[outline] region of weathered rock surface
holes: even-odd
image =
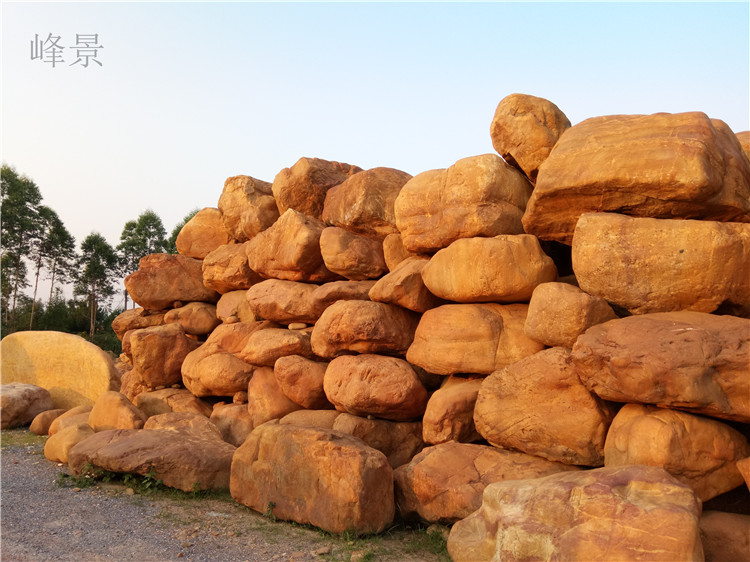
[[[567,348],[558,347],[545,350],[523,359],[487,377],[482,384],[477,399],[474,416],[477,431],[491,444],[499,447],[518,450],[551,460],[575,465],[600,466],[604,465],[604,444],[608,429],[614,415],[611,407],[596,396],[580,383]]]
[[[395,511],[393,496],[393,472],[384,454],[367,446],[358,438],[331,430],[269,423],[256,428],[237,451],[232,464],[230,492],[235,500],[263,514],[273,503],[272,514],[278,518],[314,525],[330,532],[340,533],[348,530],[363,533],[374,533],[384,531],[393,519]]]
[[[199,439],[223,441],[222,433],[216,425],[206,416],[193,412],[171,412],[150,417],[144,424],[143,429],[152,430],[160,430],[179,434],[180,437],[174,436],[171,438],[181,438],[181,436],[187,434]]]
[[[111,327],[121,342],[127,331],[160,325],[164,323],[164,312],[153,312],[140,307],[125,310],[112,321]]]
[[[273,194],[281,214],[290,208],[313,218],[321,219],[324,203],[328,190],[344,181],[354,174],[363,171],[358,166],[315,158],[301,157],[291,168],[285,168],[276,175],[272,187]]]
[[[750,490],[750,457],[737,461],[736,465],[738,469],[742,475],[745,481],[748,490]]]
[[[521,221],[532,187],[523,175],[494,154],[485,154],[459,160],[447,169],[430,170],[417,175],[404,186],[395,202],[396,223],[400,232],[403,245],[406,250],[418,253],[430,253],[446,247],[456,240],[481,236],[488,237],[504,234],[520,234],[524,232]]]
[[[320,250],[326,267],[331,271],[351,280],[362,280],[378,278],[387,270],[381,240],[356,234],[338,227],[328,227],[323,230],[320,237]]]
[[[525,94],[512,94],[502,99],[496,109],[490,129],[493,146],[504,160],[522,170],[531,181],[535,181],[540,167],[549,155],[562,133],[572,125],[563,112],[553,103],[545,99]]]
[[[57,409],[45,410],[34,417],[29,427],[29,431],[37,435],[48,435],[50,426],[55,419],[67,411],[68,410],[63,408],[61,409]]]
[[[320,250],[320,236],[325,227],[324,223],[314,218],[306,216],[292,209],[288,209],[274,225],[252,239],[246,248],[250,268],[265,278],[274,278],[292,281],[317,282],[332,281],[340,277],[326,268]]]
[[[0,415],[3,429],[8,429],[29,424],[36,416],[45,411],[53,409],[52,397],[47,389],[32,384],[16,382],[0,385]]]
[[[736,430],[721,422],[683,412],[635,404],[627,404],[618,413],[612,422],[605,444],[605,466],[645,465],[662,467],[679,480],[692,488],[699,499],[704,502],[718,495],[742,485],[745,481],[736,466],[737,461],[750,455],[750,446],[744,436]]]
[[[316,410],[333,408],[326,396],[323,385],[325,373],[328,363],[315,361],[299,355],[287,355],[276,360],[274,367],[274,374],[280,389],[289,399],[305,408]]]
[[[348,280],[346,281],[335,281],[324,284],[318,287],[312,292],[311,297],[312,306],[316,312],[316,319],[331,305],[340,300],[369,300],[369,291],[377,281],[369,280],[354,281]]]
[[[76,335],[51,331],[24,331],[10,334],[2,339],[0,354],[2,380],[3,384],[15,382],[33,384],[48,389],[53,405],[48,408],[70,408],[83,404],[92,405],[102,392],[120,389],[120,376],[110,356],[95,345]]]
[[[69,468],[75,474],[80,474],[87,464],[109,471],[145,475],[151,472],[153,478],[162,480],[165,485],[187,491],[214,489],[226,489],[229,485],[229,473],[235,447],[223,441],[197,438],[188,434],[183,434],[176,440],[172,431],[138,429],[102,431],[73,447],[69,452]]]
[[[492,303],[478,304],[451,304],[428,310],[422,317],[406,356],[408,361],[423,368],[429,372],[442,375],[461,373],[489,374],[505,366],[544,349],[543,345],[526,336],[524,332],[528,306],[524,304],[503,305]]]
[[[691,562],[704,559],[698,525],[702,507],[689,488],[676,480],[665,471],[656,467],[632,466],[557,474],[541,478],[493,483],[485,488],[481,509],[453,525],[448,542],[448,551],[454,562],[536,559],[553,561],[572,560],[619,560],[678,561]]]
[[[750,320],[728,316],[718,316],[698,312],[682,311],[667,313],[655,313],[613,320],[593,327],[580,336],[573,348],[572,356],[576,371],[582,383],[605,400],[655,404],[737,421],[750,422]]]
[[[627,217],[623,215],[600,213],[588,213],[580,216],[573,240],[572,264],[582,290],[627,309],[634,314],[688,310],[711,312],[727,301],[750,309],[750,224],[687,220],[668,220]]]
[[[750,131],[743,131],[735,134],[741,146],[743,151],[750,160]]]
[[[211,415],[211,407],[205,402],[196,397],[189,391],[184,389],[167,388],[155,391],[140,393],[135,399],[135,405],[148,417],[173,412],[191,412],[198,413],[207,417]]]
[[[425,285],[422,276],[422,271],[428,262],[429,258],[417,257],[410,257],[399,262],[390,273],[378,280],[369,292],[369,296],[372,301],[394,304],[416,312],[423,312],[446,303],[444,300],[437,297],[430,292]]]
[[[88,425],[88,419],[92,406],[77,406],[68,410],[59,416],[50,424],[48,432],[49,436],[54,435],[67,427],[82,424]]]
[[[67,427],[57,432],[48,438],[44,446],[44,455],[48,460],[58,463],[68,463],[69,452],[74,446],[95,434],[95,432],[87,423],[79,423]]]
[[[234,446],[239,447],[253,430],[252,420],[246,404],[217,404],[214,408],[211,414],[210,419],[220,431],[223,439]]]
[[[383,246],[384,258],[389,271],[393,271],[399,263],[409,257],[421,256],[419,254],[410,252],[404,248],[400,233],[394,233],[387,236],[383,239]]]
[[[699,522],[702,543],[706,562],[738,561],[746,560],[750,551],[750,516],[732,513],[726,513],[718,511],[704,511]]]
[[[202,261],[180,255],[160,254],[152,254],[141,258],[139,265],[139,269],[125,278],[125,286],[133,301],[143,308],[151,310],[160,310],[173,308],[176,303],[195,302],[208,302],[215,303],[220,296],[217,292],[203,285]]]
[[[131,331],[130,340],[130,347],[134,370],[138,375],[143,383],[151,388],[162,386],[168,386],[182,381],[181,367],[187,355],[200,347],[200,343],[186,336],[181,324],[174,323]]]
[[[199,211],[183,226],[178,235],[175,242],[178,253],[191,258],[203,259],[211,252],[220,246],[232,243],[234,240],[231,234],[224,228],[221,213],[218,208],[206,207]]]
[[[238,354],[241,359],[254,365],[273,367],[278,359],[290,355],[299,355],[312,359],[314,355],[311,348],[310,335],[307,331],[292,330],[285,328],[270,328],[256,331],[248,338],[246,345]]]
[[[259,274],[252,270],[249,264],[247,252],[248,242],[241,244],[228,244],[217,247],[206,256],[202,264],[202,274],[203,284],[208,288],[214,290],[222,295],[232,291],[245,290],[264,280]]]
[[[425,446],[421,437],[422,429],[420,422],[396,422],[379,419],[368,419],[346,413],[342,413],[333,420],[332,429],[355,436],[365,442],[368,446],[380,451],[385,454],[392,468],[396,468],[410,461]]]
[[[333,359],[326,370],[324,381],[324,390],[331,403],[340,411],[363,416],[371,415],[382,418],[397,421],[410,421],[421,417],[424,412],[428,397],[427,391],[410,365],[402,359],[371,354],[345,355]]]
[[[427,447],[409,462],[394,471],[397,503],[400,513],[407,518],[418,517],[428,522],[453,523],[468,516],[481,507],[483,490],[491,483],[509,480],[520,480],[540,477],[566,471],[579,470],[574,467],[517,452],[476,444],[448,442],[439,445]]]
[[[141,411],[122,394],[115,391],[110,391],[102,394],[96,401],[93,407],[89,413],[88,424],[95,432],[114,429],[141,429],[146,421],[147,416]]]
[[[173,309],[167,312],[164,317],[165,324],[171,324],[175,323],[180,325],[186,334],[197,335],[206,335],[212,332],[214,328],[221,323],[217,316],[217,309],[216,305],[205,303],[193,302],[181,307]]]
[[[216,310],[217,316],[221,322],[229,323],[242,322],[252,322],[257,318],[250,308],[247,298],[247,290],[236,290],[223,294],[216,305]]]
[[[271,226],[279,217],[277,205],[272,193],[272,187],[270,183],[253,178],[249,176],[239,175],[227,179],[218,202],[218,206],[225,229],[232,237],[240,242],[245,242]]]
[[[316,427],[326,429],[332,429],[336,419],[343,414],[335,410],[298,410],[288,414],[279,420],[279,424],[286,425],[284,424],[311,427]]]
[[[328,191],[323,209],[322,220],[331,225],[340,227],[353,232],[376,237],[381,239],[390,234],[398,232],[394,208],[394,203],[402,188],[411,178],[410,174],[391,168],[380,167],[359,172]]]
[[[282,391],[275,378],[273,369],[266,367],[261,367],[255,371],[247,386],[248,401],[247,408],[254,428],[268,421],[281,418],[294,411],[299,410],[301,406],[290,400]]]
[[[332,358],[345,352],[402,354],[406,352],[412,342],[419,318],[415,313],[393,305],[368,301],[348,300],[334,303],[326,309],[314,326],[311,337],[312,350],[318,356],[324,358]]]
[[[437,390],[431,395],[427,404],[423,419],[423,438],[425,443],[438,444],[450,441],[467,442],[481,440],[481,436],[476,430],[473,417],[478,393],[483,381],[481,378],[461,380],[444,386]]]
[[[246,297],[251,311],[258,317],[285,324],[296,322],[314,323],[319,318],[319,313],[313,301],[312,296],[315,290],[319,288],[317,285],[277,279],[270,279],[257,284],[247,291]]]

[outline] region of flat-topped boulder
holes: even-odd
[[[246,296],[249,308],[257,317],[285,324],[297,322],[313,323],[319,318],[319,310],[312,298],[314,291],[320,287],[314,284],[275,279],[268,279],[257,284],[247,291]]]
[[[244,242],[252,238],[260,232],[270,227],[279,217],[279,212],[272,191],[272,184],[246,175],[239,175],[227,178],[218,202],[218,206],[225,230],[235,239],[240,242]]]

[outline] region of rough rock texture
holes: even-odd
[[[608,468],[553,475],[541,478],[493,483],[485,488],[481,508],[453,526],[448,541],[448,552],[454,562],[478,562],[494,560],[543,560],[561,562],[565,560],[648,561],[693,562],[704,559],[698,528],[701,506],[689,487],[679,482],[662,469],[655,467],[631,466],[612,469]]]
[[[387,235],[383,240],[383,249],[385,261],[390,272],[393,271],[400,262],[409,257],[419,256],[420,254],[410,252],[404,248],[400,233],[395,233]]]
[[[324,223],[318,220],[304,215],[292,209],[288,209],[274,225],[252,239],[246,248],[250,268],[265,278],[273,278],[293,281],[316,282],[334,281],[339,276],[326,268],[320,251],[320,236],[325,227]]]
[[[172,412],[193,412],[198,413],[207,417],[211,415],[211,407],[205,402],[196,397],[189,391],[185,389],[181,389],[167,388],[138,394],[135,400],[136,405],[147,417]]]
[[[83,404],[92,405],[100,394],[107,391],[120,389],[120,376],[110,356],[98,347],[79,336],[53,331],[25,331],[13,333],[2,339],[0,354],[2,384],[14,382],[33,384],[47,389],[51,395],[53,404],[50,408],[70,408]]]
[[[217,404],[214,408],[211,414],[210,419],[220,431],[222,436],[223,440],[237,447],[242,444],[253,429],[252,419],[245,404]]]
[[[260,232],[270,227],[279,217],[277,205],[272,193],[272,187],[270,183],[253,178],[249,176],[240,175],[228,178],[225,182],[218,204],[225,230],[236,240],[244,242],[252,238]]]
[[[53,420],[48,429],[48,434],[50,437],[66,427],[80,423],[84,424],[88,424],[88,416],[92,408],[91,406],[82,406],[84,405],[71,408]]]
[[[750,224],[687,220],[669,220],[627,217],[622,215],[602,213],[589,213],[581,216],[575,230],[572,255],[573,266],[581,289],[638,314],[679,310],[715,311],[725,300],[750,309]]]
[[[0,385],[0,416],[3,429],[8,429],[29,424],[42,412],[53,409],[53,402],[50,393],[47,389],[32,384],[16,382]]]
[[[412,367],[402,359],[371,354],[345,355],[333,359],[326,370],[324,381],[325,394],[338,411],[365,416],[370,415],[396,421],[410,421],[422,416],[425,410],[428,394]]]
[[[333,430],[268,423],[256,428],[238,450],[232,463],[230,492],[235,500],[263,514],[272,503],[272,515],[282,519],[311,524],[330,532],[340,533],[348,530],[363,533],[381,532],[389,526],[395,514],[393,495],[393,472],[384,454],[366,446],[360,439]]]
[[[363,171],[358,166],[315,158],[301,157],[291,168],[285,168],[276,175],[272,187],[273,194],[281,214],[290,208],[313,218],[320,219],[328,190],[344,181],[354,174]]]
[[[737,460],[750,456],[750,445],[741,433],[721,422],[683,412],[635,404],[627,404],[618,413],[612,422],[605,444],[605,466],[619,466],[639,464],[662,467],[680,481],[690,486],[701,501],[706,501],[743,484],[744,480],[736,465]]]
[[[718,511],[704,511],[699,522],[702,542],[706,562],[738,561],[747,560],[750,552],[750,516],[732,513],[726,513]]]
[[[742,222],[750,222],[750,164],[737,139],[726,125],[699,112],[681,114],[617,115],[590,118],[572,127],[563,134],[540,170],[535,188],[523,219],[525,231],[546,240],[556,240],[570,245],[577,218],[584,212],[620,212],[634,216],[662,218],[688,218]]]
[[[439,251],[422,270],[423,280],[430,292],[443,299],[459,302],[528,302],[537,285],[556,280],[557,271],[553,261],[542,250],[537,239],[533,236],[523,234],[519,235],[502,235],[491,238],[468,238],[455,241],[448,247]]]
[[[217,247],[204,258],[202,265],[202,274],[203,284],[208,288],[214,290],[222,295],[229,292],[239,290],[245,290],[264,280],[259,274],[252,270],[249,264],[247,252],[248,242],[242,244],[228,244]]]
[[[427,522],[453,523],[468,516],[481,507],[482,493],[488,484],[506,480],[518,480],[541,477],[566,471],[579,470],[574,467],[525,454],[482,445],[452,442],[425,448],[408,463],[395,470],[396,495],[398,508],[402,516],[409,518],[417,516]]]
[[[248,401],[247,408],[254,428],[268,421],[281,418],[294,411],[298,410],[302,407],[290,400],[282,391],[275,378],[273,369],[264,366],[255,371],[247,386]]]
[[[79,423],[67,427],[49,437],[45,443],[44,448],[44,455],[48,460],[58,463],[68,463],[69,452],[74,446],[95,434],[95,432],[87,423]]]
[[[220,296],[217,292],[203,285],[202,261],[180,255],[160,254],[151,254],[142,258],[139,262],[139,269],[125,278],[125,286],[133,301],[143,308],[157,311],[174,307],[175,303],[196,302],[210,302],[215,303]]]
[[[254,286],[247,291],[246,297],[251,311],[258,317],[286,324],[296,322],[314,323],[319,318],[319,313],[312,299],[312,294],[318,287],[317,285],[284,280],[269,279]]]
[[[144,424],[143,429],[156,430],[160,430],[179,434],[181,437],[173,436],[173,438],[181,438],[182,435],[187,434],[199,439],[216,440],[223,440],[222,433],[217,426],[204,415],[192,412],[171,412],[150,417]]]
[[[396,468],[410,461],[424,446],[421,436],[422,430],[420,422],[397,422],[375,419],[367,419],[346,413],[342,413],[334,419],[332,429],[355,436],[365,442],[368,446],[380,451],[385,454],[392,468]]]
[[[376,282],[372,280],[353,281],[349,280],[345,281],[337,281],[326,283],[318,287],[312,292],[311,297],[312,306],[316,312],[316,319],[331,305],[340,300],[369,300],[369,292]]]
[[[444,300],[437,297],[430,292],[425,285],[422,276],[422,271],[430,259],[422,257],[410,257],[401,261],[386,275],[376,282],[370,291],[369,296],[372,301],[394,304],[420,313],[444,304]]]
[[[311,338],[312,348],[315,354],[324,358],[331,358],[346,352],[400,354],[405,353],[412,341],[420,318],[414,313],[393,305],[368,301],[348,300],[334,303],[324,311],[313,329]]]
[[[525,94],[512,94],[502,99],[496,109],[490,129],[493,146],[504,160],[522,170],[531,181],[535,181],[540,167],[549,155],[562,133],[572,125],[563,112],[553,103],[545,99]]]
[[[604,465],[604,444],[608,429],[614,415],[611,407],[594,395],[580,383],[567,348],[558,347],[545,350],[523,359],[487,377],[480,388],[475,408],[474,417],[477,431],[491,444],[499,447],[518,450],[551,460],[577,465],[600,466]]]
[[[538,285],[532,294],[525,325],[525,332],[527,336],[547,346],[562,346],[572,348],[579,335],[586,331],[589,327],[617,318],[616,314],[604,299],[589,295],[577,287],[566,283],[551,282]]]
[[[750,157],[750,131],[743,131],[735,134],[741,146],[743,151],[749,159]]]
[[[187,355],[198,348],[200,344],[186,336],[181,324],[176,323],[135,330],[130,334],[130,343],[131,353],[134,370],[142,382],[149,387],[168,386],[182,381],[181,367]]]
[[[422,317],[406,356],[408,361],[423,368],[429,372],[442,375],[461,373],[489,374],[505,366],[544,349],[543,345],[525,335],[524,330],[528,305],[520,304],[505,305],[490,303],[478,304],[451,304],[428,310]]]
[[[224,229],[221,213],[218,208],[206,207],[199,211],[183,226],[178,235],[175,243],[179,254],[192,258],[203,259],[219,246],[232,243],[234,240],[231,234]]]
[[[331,225],[340,227],[353,232],[377,237],[381,239],[390,234],[398,232],[394,210],[394,203],[404,184],[411,179],[411,175],[395,169],[380,167],[359,172],[327,192],[322,216],[322,220]]]
[[[647,403],[678,408],[717,417],[750,423],[750,320],[727,316],[718,316],[698,312],[682,311],[626,317],[595,326],[579,337],[572,354],[574,365],[582,383],[605,400]]]
[[[48,435],[50,426],[55,419],[67,411],[68,410],[64,409],[57,409],[45,410],[34,417],[29,427],[29,431],[37,435]]]
[[[475,427],[473,416],[478,393],[483,381],[481,378],[464,380],[460,379],[437,390],[431,395],[427,404],[423,419],[423,438],[425,443],[438,444],[450,441],[465,442],[476,441],[482,439]]]
[[[351,280],[362,280],[378,278],[387,270],[381,240],[356,234],[338,227],[328,227],[323,230],[320,237],[320,250],[326,267],[331,271]]]
[[[274,367],[274,374],[281,391],[291,400],[304,408],[316,410],[332,408],[324,392],[323,384],[325,373],[328,363],[315,361],[299,355],[287,355],[276,360]]]
[[[238,354],[241,359],[254,365],[273,367],[278,359],[290,355],[299,355],[312,359],[314,355],[311,348],[309,332],[282,328],[268,328],[270,329],[258,330],[250,335],[245,346]]]
[[[216,312],[217,316],[221,322],[229,323],[242,322],[250,322],[256,320],[256,317],[250,308],[247,298],[247,290],[236,290],[223,294],[216,305]]]
[[[127,331],[160,325],[164,323],[164,312],[152,312],[140,307],[136,307],[125,311],[118,315],[112,322],[111,326],[118,338],[122,341],[124,336]]]
[[[212,332],[214,328],[221,323],[217,316],[217,308],[214,304],[193,302],[181,307],[173,309],[167,312],[164,317],[165,324],[170,324],[175,323],[180,325],[186,334],[197,335],[206,335]]]
[[[743,476],[748,490],[750,490],[750,457],[737,461],[736,465],[738,469]]]
[[[283,424],[302,426],[323,428],[324,429],[332,429],[336,419],[343,414],[335,410],[298,410],[289,414],[279,420],[279,424]]]
[[[486,154],[459,160],[447,169],[430,170],[417,175],[404,186],[395,202],[396,223],[400,232],[403,245],[406,250],[419,253],[430,253],[446,247],[456,240],[463,238],[524,233],[521,221],[532,187],[523,175],[494,154]]]
[[[69,452],[69,468],[75,474],[80,474],[87,464],[109,471],[144,475],[152,471],[153,477],[162,480],[165,485],[190,492],[200,489],[226,489],[229,485],[229,473],[235,447],[223,441],[197,438],[188,434],[183,434],[176,440],[172,431],[137,429],[102,431],[73,447]]]
[[[146,421],[147,416],[132,403],[125,396],[118,392],[114,391],[110,391],[102,394],[96,401],[92,409],[89,413],[88,424],[95,432],[114,429],[141,429]]]

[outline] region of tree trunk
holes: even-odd
[[[19,280],[21,267],[21,263],[22,257],[19,250],[16,265],[13,298],[11,314],[11,318],[15,320],[15,312],[17,299]],[[19,247],[23,244],[19,243]]]
[[[41,251],[36,264],[36,269],[35,282],[33,294],[32,305],[30,316],[29,328],[31,331],[33,324],[33,320],[35,309],[35,305],[38,287],[38,283],[42,264]]]
[[[49,301],[50,303],[53,297],[53,291],[55,279],[57,261],[55,260],[52,265],[51,278]]]
[[[90,295],[90,341],[93,341],[94,334],[95,330],[96,314],[96,302],[95,289],[92,287]]]

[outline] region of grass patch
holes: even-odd
[[[47,440],[47,436],[40,436],[31,432],[26,428],[18,428],[14,429],[5,429],[0,432],[0,448],[4,449],[12,447],[20,447],[41,446],[43,447]]]

